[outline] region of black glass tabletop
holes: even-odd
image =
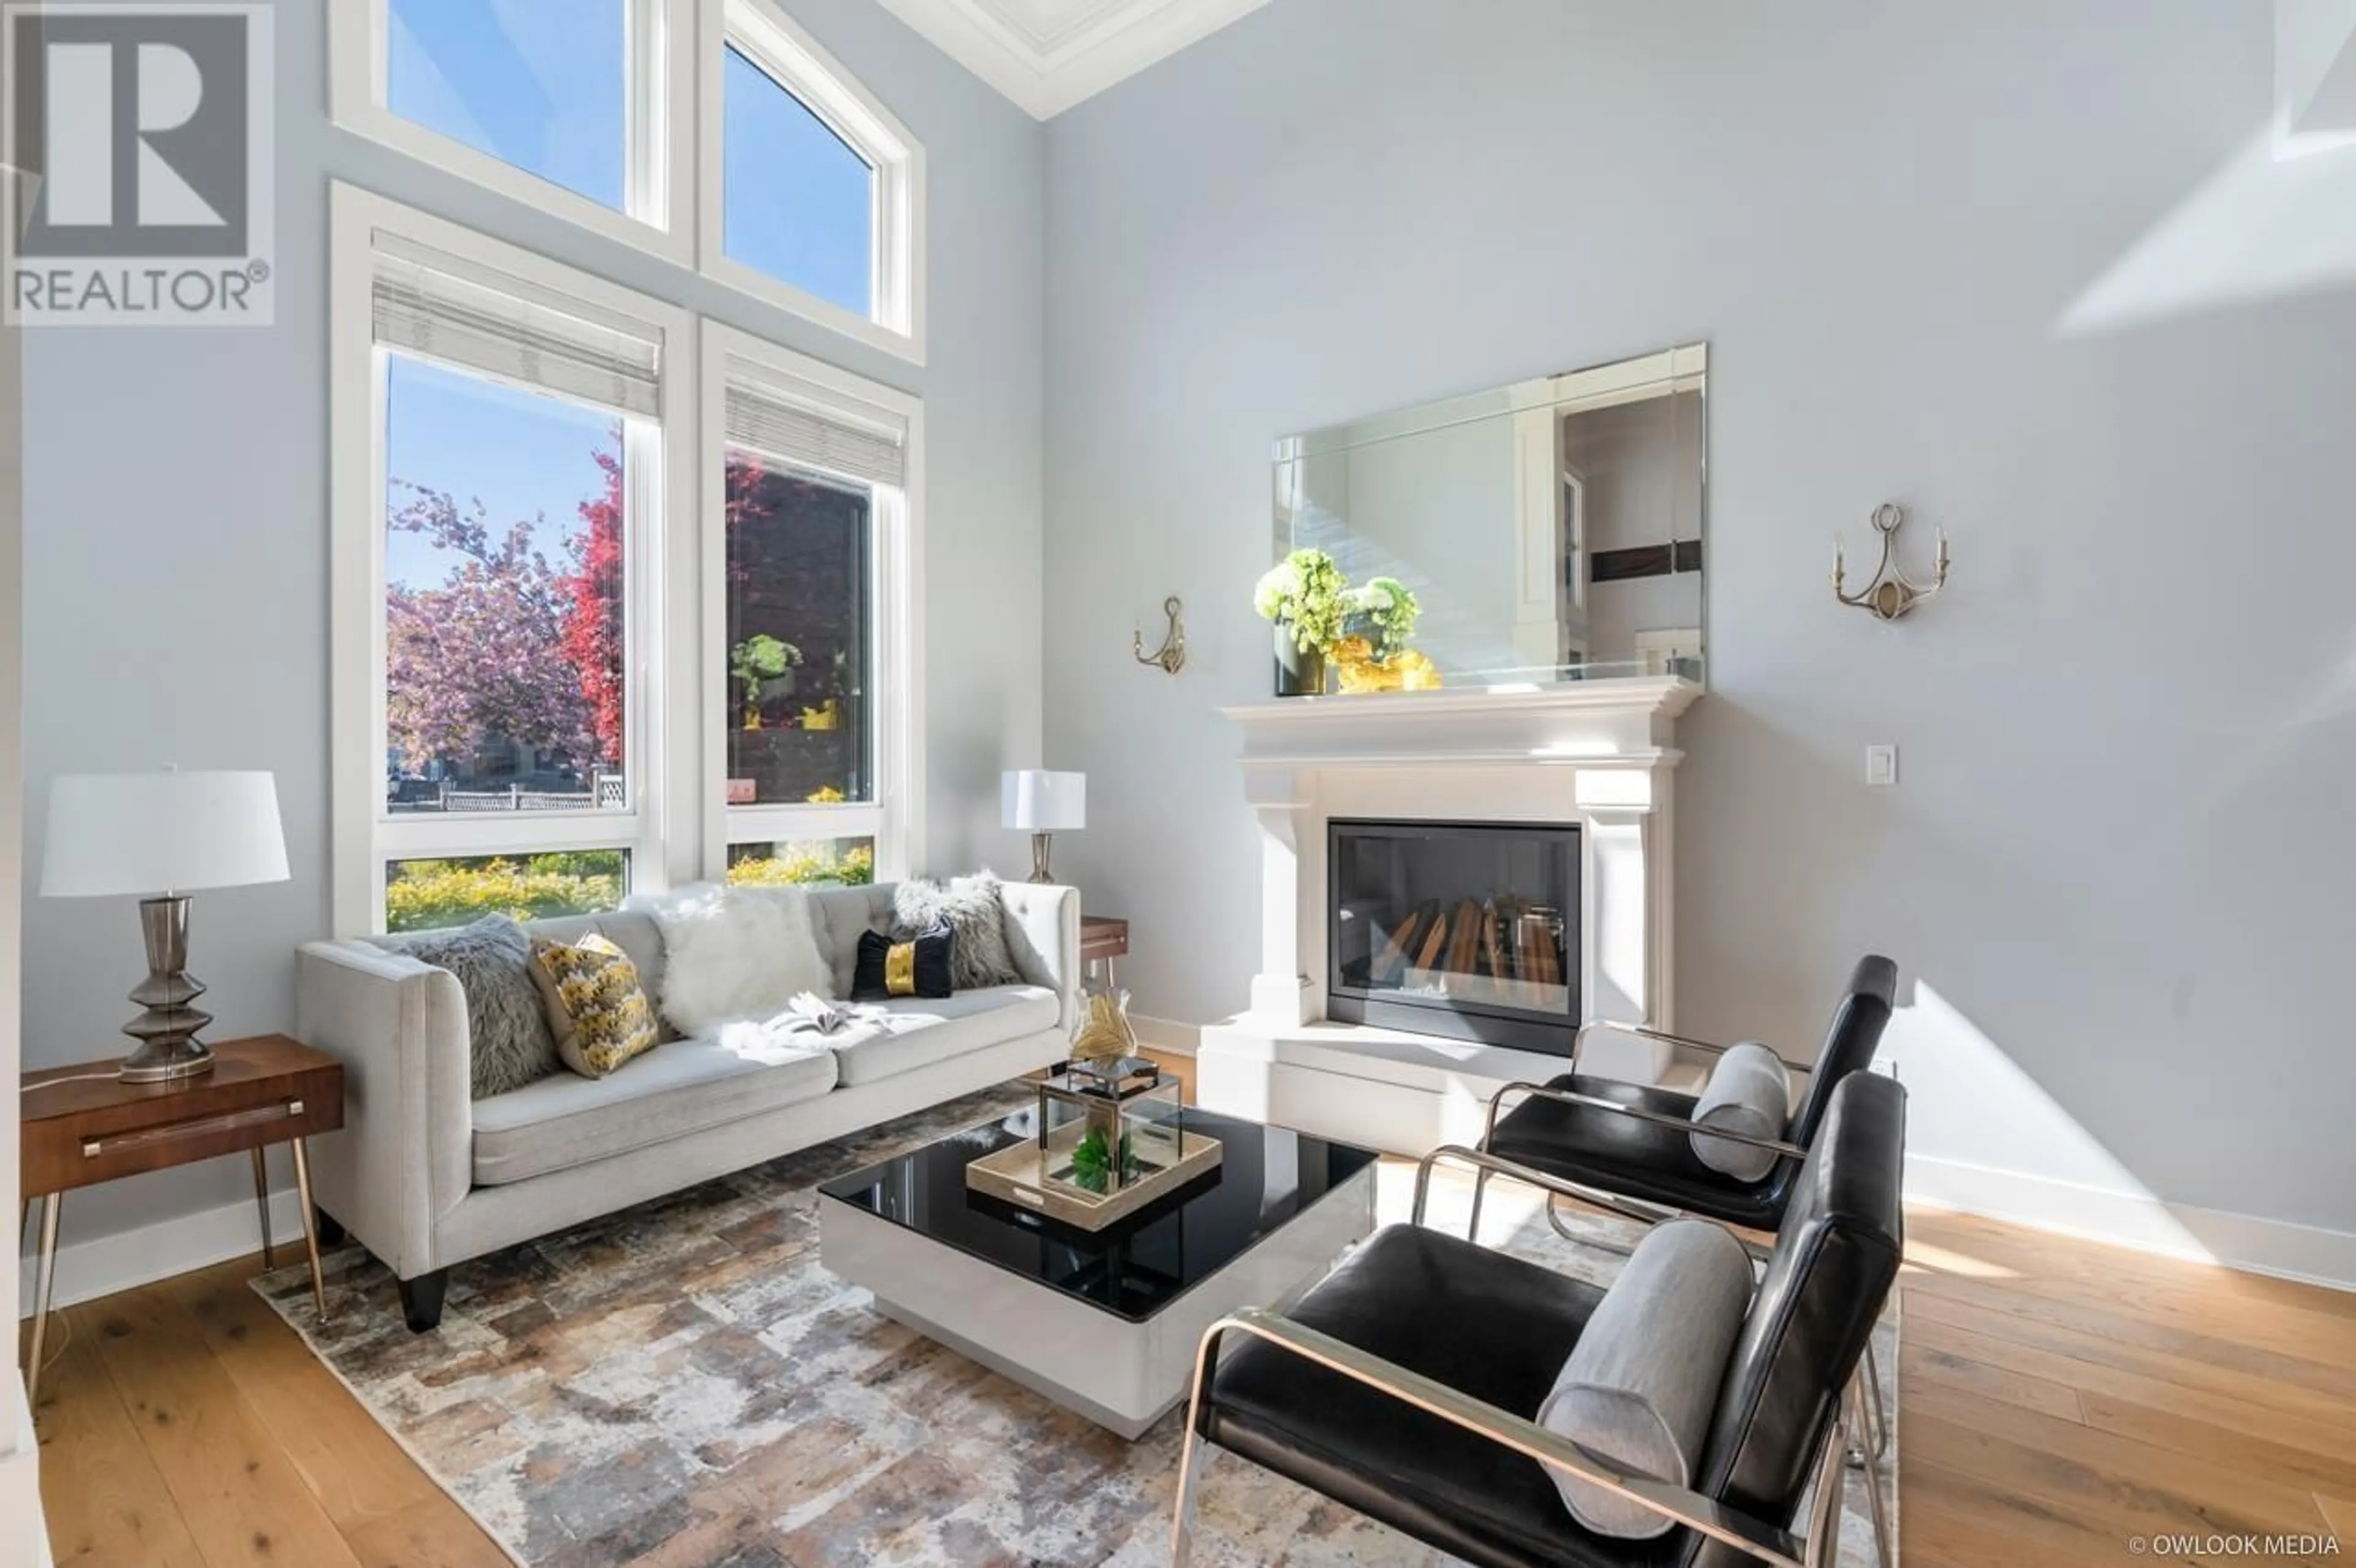
[[[968,1188],[965,1168],[971,1161],[1035,1136],[1036,1111],[1028,1107],[821,1184],[821,1198],[851,1206],[1132,1321],[1144,1321],[1376,1162],[1376,1152],[1189,1107],[1184,1115],[1186,1130],[1221,1140],[1221,1161],[1215,1170],[1099,1232],[1081,1230]]]

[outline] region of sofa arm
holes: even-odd
[[[1080,895],[1073,887],[1007,881],[1001,884],[1009,947],[1018,969],[1026,982],[1056,991],[1059,1001],[1059,1027],[1068,1032],[1078,1017],[1077,993],[1080,975]]]
[[[298,951],[296,1004],[297,1037],[344,1062],[346,1089],[345,1128],[317,1140],[313,1157],[318,1202],[401,1277],[409,1279],[442,1265],[434,1251],[434,1227],[471,1189],[470,1029],[463,991],[450,972],[363,943],[308,943]]]

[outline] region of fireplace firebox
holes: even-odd
[[[1580,1014],[1580,839],[1576,825],[1335,819],[1329,821],[1329,992],[1326,1011],[1331,1019],[1569,1056]]]

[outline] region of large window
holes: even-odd
[[[631,705],[624,674],[628,579],[623,421],[603,411],[417,358],[393,348],[385,364],[385,688],[388,811],[396,814],[573,811],[629,805],[625,740]]]
[[[659,887],[669,873],[661,813],[671,741],[658,670],[661,641],[693,632],[660,597],[664,537],[693,512],[691,425],[668,416],[675,359],[692,354],[686,314],[382,200],[337,187],[331,284],[337,511],[337,922],[347,929],[411,929],[500,912],[534,915],[613,904],[636,883]]]
[[[764,884],[859,883],[901,876],[921,857],[917,621],[922,405],[908,396],[689,314],[366,193],[334,187],[330,300],[334,458],[336,915],[342,931],[417,930],[500,913],[527,918],[610,908],[630,894],[705,879]]]
[[[703,335],[708,547],[717,687],[708,688],[715,765],[725,776],[721,838],[733,878],[765,880],[868,880],[879,859],[895,868],[909,860],[916,734],[912,502],[918,409],[915,401],[709,322]]]
[[[923,153],[905,126],[770,0],[335,0],[331,104],[338,123],[534,207],[640,247],[891,352],[922,360]]]

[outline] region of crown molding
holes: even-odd
[[[888,9],[1025,111],[1044,122],[1266,5],[1269,0],[1081,0],[1058,6],[1050,0],[882,0]]]

